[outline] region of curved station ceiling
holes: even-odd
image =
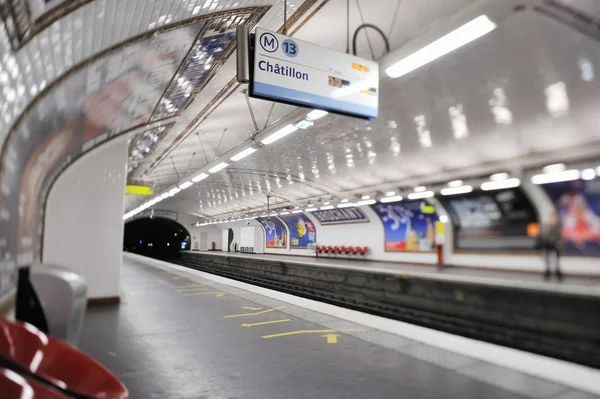
[[[128,182],[153,186],[156,197],[127,196],[128,216],[157,202],[162,194],[160,208],[193,215],[199,222],[261,214],[266,208],[268,195],[275,208],[304,208],[328,202],[337,203],[391,191],[403,193],[421,185],[442,185],[453,179],[482,179],[499,171],[521,176],[529,169],[557,160],[580,159],[599,153],[598,131],[592,111],[597,101],[598,40],[576,16],[586,15],[592,25],[600,10],[596,1],[541,1],[539,6],[516,7],[491,33],[404,76],[392,78],[381,71],[379,117],[370,121],[330,114],[309,117],[310,110],[247,97],[246,86],[236,82],[235,29],[239,24],[282,32],[285,3],[277,0],[107,0],[64,2],[38,20],[20,21],[16,16],[26,0],[10,0],[3,14],[6,29],[0,30],[0,44],[4,49],[0,67],[1,137],[13,137],[5,158],[10,160],[16,131],[35,131],[40,125],[67,126],[84,131],[77,150],[71,153],[69,160],[122,132],[129,133]],[[288,35],[340,51],[346,51],[348,37],[362,23],[374,23],[387,35],[393,52],[475,2],[471,0],[370,0],[288,0]],[[357,55],[378,60],[385,55],[383,40],[371,29],[358,33]],[[309,121],[274,143],[262,144],[265,137],[304,120]],[[236,155],[250,147],[256,150],[242,159]],[[179,192],[175,188],[188,181],[195,183]]]

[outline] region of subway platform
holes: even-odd
[[[109,307],[89,308],[79,347],[106,366],[126,384],[133,398],[253,399],[274,398],[525,398],[583,399],[599,397],[600,372],[595,369],[438,332],[277,292],[155,260],[127,254],[123,259],[121,304]]]

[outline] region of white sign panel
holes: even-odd
[[[252,96],[265,99],[366,118],[375,118],[378,114],[379,74],[377,62],[332,50],[262,29],[257,27],[255,37],[253,75],[250,88]]]

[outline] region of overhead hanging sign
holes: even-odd
[[[295,39],[259,28],[255,32],[253,56],[254,58],[250,84],[250,95],[254,97],[364,118],[375,118],[378,114],[379,76],[378,63],[329,49],[307,42]]]

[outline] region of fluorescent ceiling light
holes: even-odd
[[[427,189],[426,188],[425,186],[417,186],[419,187],[415,187],[414,190],[416,192],[423,192]]]
[[[508,173],[498,173],[491,175],[490,178],[491,181],[499,181],[508,179],[509,177]]]
[[[463,181],[461,180],[455,180],[448,183],[449,188],[450,187],[459,187],[463,185]]]
[[[420,192],[417,192],[408,194],[408,199],[419,199],[433,197],[434,194],[433,191],[424,191]]]
[[[287,215],[291,212],[281,212],[280,215]]]
[[[209,172],[213,174],[218,172],[219,171],[227,167],[228,165],[227,163],[223,162],[221,162],[221,163],[217,165],[210,169],[209,168]]]
[[[238,161],[247,156],[257,151],[257,149],[250,147],[249,147],[230,158],[233,161]]]
[[[168,192],[169,196],[172,196],[176,194],[182,190],[177,187],[176,187],[172,189]]]
[[[324,206],[329,205],[330,205],[330,202],[324,202],[323,205],[326,205]]]
[[[165,199],[169,197],[170,196],[168,192],[164,193],[160,196],[161,199]]]
[[[591,180],[595,178],[596,176],[596,172],[594,171],[595,170],[590,168],[581,171],[581,178],[584,180]]]
[[[553,164],[543,167],[542,171],[545,173],[550,173],[561,172],[566,170],[566,167],[564,163],[556,163],[558,164]]]
[[[540,174],[532,176],[531,182],[535,184],[544,184],[558,182],[576,180],[580,178],[580,174],[579,170],[571,169],[573,170],[566,170],[561,172],[549,173]]]
[[[353,207],[356,205],[352,203],[343,203],[336,206],[339,208],[344,208]]]
[[[342,199],[341,202],[344,203],[348,202],[348,199]],[[599,169],[600,171],[600,166]]]
[[[364,195],[360,198],[363,200],[369,200],[370,198],[370,196],[368,195]]]
[[[520,186],[521,183],[519,179],[515,178],[510,178],[510,179],[491,181],[482,183],[480,187],[482,191],[488,191],[495,190],[512,188]]]
[[[330,205],[326,205],[328,206],[324,206],[320,207],[320,210],[327,210],[334,209],[334,206]]]
[[[385,203],[397,202],[402,200],[403,198],[404,197],[397,195],[399,196],[395,196],[385,197],[381,199],[380,198],[380,202]]]
[[[390,197],[395,196],[396,193],[393,191],[388,191],[390,192],[386,192],[385,195],[385,196]]]
[[[272,143],[280,139],[297,130],[296,126],[290,124],[277,131],[261,141],[263,144],[267,145]]]
[[[259,216],[262,218],[265,218],[269,216],[266,214],[264,215]]]
[[[449,53],[458,48],[494,30],[498,26],[485,15],[481,15],[458,28],[397,62],[386,69],[385,71],[388,76],[395,78],[405,75],[432,61]]]
[[[307,116],[310,120],[314,120],[313,121],[321,118],[327,115],[328,113],[327,111],[319,110],[315,109],[307,114]]]
[[[368,200],[359,201],[354,205],[358,206],[371,205],[376,203],[376,201],[372,199],[368,199]]]
[[[198,182],[208,177],[209,175],[205,173],[201,173],[192,178],[192,182]]]
[[[296,210],[292,211],[293,214],[297,214],[302,212],[302,210]]]
[[[313,208],[315,207],[311,208],[307,208],[306,211],[308,212],[312,212],[317,210],[317,208]]]
[[[187,181],[185,182],[180,185],[179,184],[179,189],[183,190],[193,185],[193,183],[189,181]]]
[[[473,191],[473,190],[472,186],[468,185],[464,185],[464,186],[455,187],[451,187],[445,188],[441,190],[441,194],[445,196],[461,194],[469,193]]]

